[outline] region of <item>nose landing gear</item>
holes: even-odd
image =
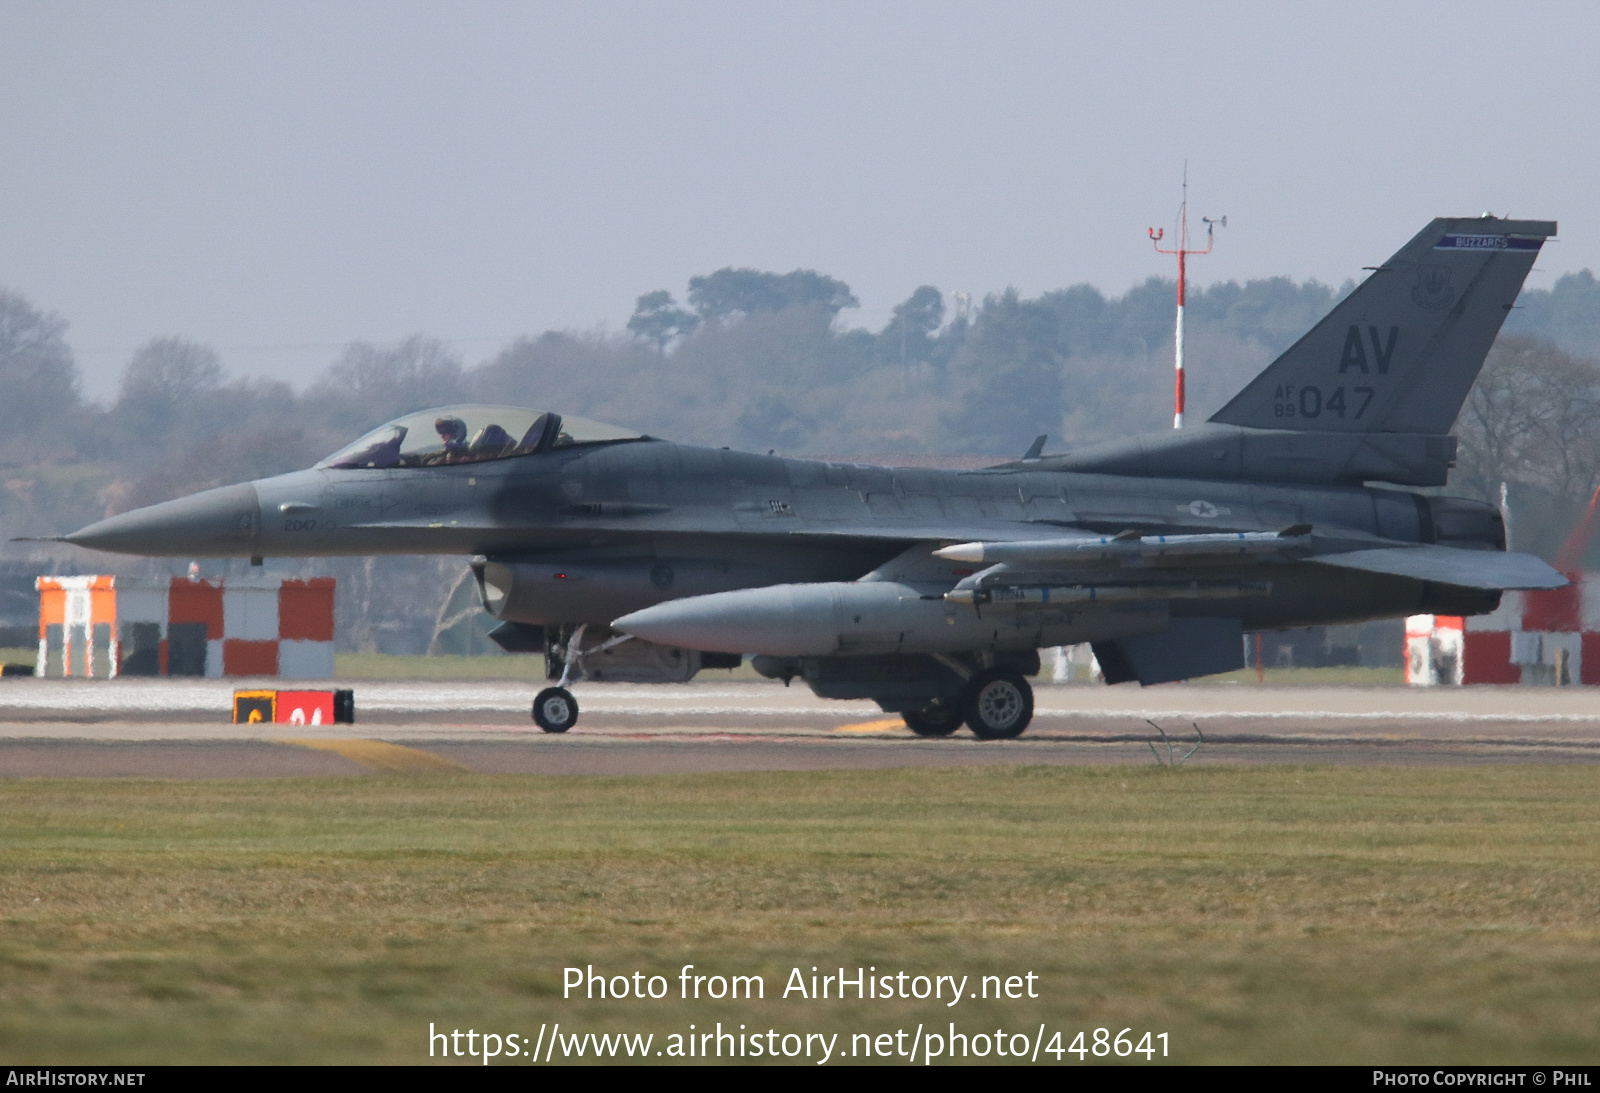
[[[632,635],[616,634],[586,650],[581,646],[587,624],[580,624],[573,629],[564,646],[552,644],[547,651],[547,657],[558,655],[562,657],[563,669],[557,685],[542,690],[535,698],[532,709],[532,719],[546,733],[564,733],[576,723],[579,708],[576,700],[567,687],[576,674],[577,679],[585,679],[584,656],[603,652],[632,639]]]
[[[575,697],[564,687],[556,686],[544,689],[535,697],[532,707],[532,719],[545,733],[564,733],[576,723],[579,710]]]
[[[579,708],[575,698],[567,688],[575,669],[582,675],[582,640],[586,625],[579,625],[570,636],[563,651],[564,666],[558,683],[539,692],[532,705],[532,719],[545,733],[564,733],[576,723]]]

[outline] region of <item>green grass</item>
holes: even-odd
[[[543,680],[543,659],[533,655],[410,656],[358,653],[335,654],[335,677],[348,680]],[[1398,685],[1403,683],[1403,668],[1266,668],[1264,675],[1268,685]],[[696,677],[698,682],[738,681],[758,681],[762,678],[747,663],[734,670],[705,670]],[[1197,684],[1224,683],[1257,683],[1257,674],[1252,668],[1193,681]],[[0,648],[0,663],[35,664],[37,648]],[[1047,662],[1038,681],[1047,684],[1051,665]]]
[[[1600,1059],[1600,770],[1585,767],[1156,769],[1152,768],[1011,768],[599,778],[499,777],[369,778],[233,782],[9,781],[0,800],[0,1063],[411,1062],[425,1059],[427,1024],[531,1034],[558,1020],[566,1031],[683,1031],[688,1022],[798,1031],[883,1031],[956,1021],[962,1028],[1166,1030],[1175,1062],[1593,1063]],[[1002,1002],[810,1002],[777,998],[790,969],[843,965],[939,974],[1040,974],[1040,999]],[[562,1000],[562,967],[592,964],[609,974],[675,974],[687,962],[706,973],[766,975],[766,1001],[678,1003]]]
[[[37,646],[29,648],[0,648],[0,663],[20,664],[32,666],[36,664],[37,658]]]
[[[542,657],[528,655],[410,656],[358,653],[339,653],[335,655],[336,678],[355,680],[524,680],[545,678]],[[37,647],[24,648],[0,648],[0,663],[34,665],[37,658]],[[762,678],[746,665],[737,670],[707,670],[697,677],[704,682],[733,678],[754,680]]]
[[[543,658],[537,655],[413,656],[354,653],[335,654],[335,673],[338,678],[354,680],[541,680],[545,679]],[[761,678],[747,664],[736,670],[705,670],[695,678],[699,681],[717,681],[731,678],[757,680]]]
[[[1191,679],[1188,684],[1199,686],[1223,684],[1238,684],[1278,686],[1398,686],[1404,684],[1404,669],[1400,667],[1351,667],[1295,668],[1266,668],[1260,673],[1253,667],[1236,671]],[[1050,684],[1053,665],[1047,657],[1036,683]],[[1071,682],[1080,685],[1091,683],[1086,674]]]
[[[544,678],[543,659],[536,656],[491,655],[479,656],[407,656],[361,653],[336,653],[335,658],[335,676],[340,679],[363,680],[491,680]]]
[[[1276,686],[1295,685],[1318,686],[1355,686],[1402,685],[1404,681],[1404,667],[1351,667],[1301,668],[1264,668],[1259,676],[1254,667],[1194,680],[1194,684],[1240,683],[1253,685],[1259,682]]]
[[[335,656],[336,676],[342,680],[543,680],[543,659],[536,656],[402,656],[346,653]],[[1269,685],[1352,686],[1397,685],[1403,684],[1403,668],[1266,668],[1263,681]],[[697,682],[740,681],[761,681],[761,677],[747,663],[734,670],[705,670],[695,677]],[[1194,684],[1240,683],[1257,684],[1257,672],[1252,668],[1195,680]],[[1052,665],[1047,660],[1037,681],[1047,686]],[[32,652],[18,651],[27,655],[26,663],[31,663]]]

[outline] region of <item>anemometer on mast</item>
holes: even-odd
[[[1201,218],[1206,227],[1206,240],[1204,249],[1190,249],[1188,245],[1187,224],[1187,164],[1185,163],[1182,188],[1183,195],[1178,215],[1177,247],[1170,249],[1161,247],[1160,242],[1164,237],[1164,229],[1150,228],[1148,233],[1158,253],[1176,255],[1178,260],[1177,301],[1175,339],[1175,400],[1174,429],[1181,429],[1185,421],[1184,323],[1186,274],[1186,258],[1190,255],[1203,255],[1210,252],[1214,243],[1214,231],[1217,226],[1227,227],[1227,216],[1216,219],[1205,217]]]

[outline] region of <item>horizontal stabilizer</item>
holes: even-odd
[[[1523,590],[1560,588],[1570,582],[1557,571],[1534,555],[1496,551],[1467,550],[1437,545],[1420,545],[1405,547],[1387,547],[1316,556],[1307,560],[1325,565],[1449,584],[1461,587],[1489,590]]]

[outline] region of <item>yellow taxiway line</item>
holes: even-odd
[[[332,752],[375,771],[402,774],[471,773],[471,768],[428,751],[375,740],[359,739],[317,739],[297,738],[280,740],[285,744]]]
[[[868,733],[895,730],[902,730],[906,728],[905,722],[899,716],[894,718],[842,725],[836,727],[835,731],[851,733]]]

